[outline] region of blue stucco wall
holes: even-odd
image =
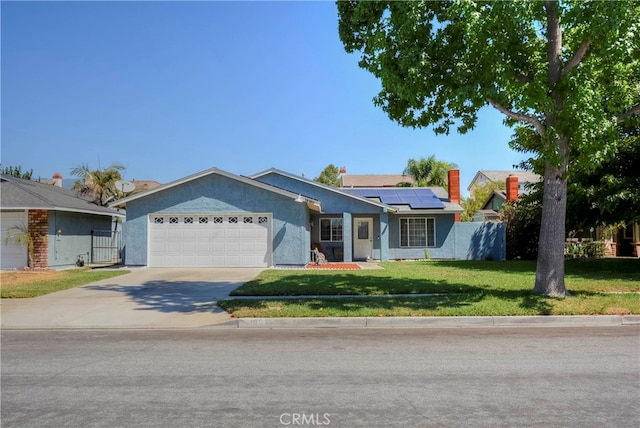
[[[481,260],[485,259],[505,260],[505,230],[503,224],[489,222],[483,223],[461,222],[455,223],[453,214],[443,214],[441,215],[427,215],[425,217],[435,218],[435,230],[436,246],[426,248],[429,258],[438,259]],[[400,218],[413,217],[419,217],[412,214],[405,214],[401,215],[391,214],[389,218],[389,259],[421,259],[425,257],[425,248],[400,248]]]
[[[461,223],[456,223],[454,228],[455,246],[456,251],[455,256],[456,259],[471,260],[499,260],[501,261],[506,259],[506,231],[504,223],[492,222],[465,222]]]
[[[48,263],[50,267],[57,268],[70,266],[74,266],[79,255],[83,255],[85,262],[89,263],[89,255],[91,251],[91,230],[111,230],[112,218],[108,216],[104,216],[60,211],[49,211]]]
[[[341,215],[345,212],[355,214],[375,214],[381,212],[382,208],[376,206],[335,192],[331,190],[303,181],[295,179],[275,173],[269,173],[255,179],[257,180],[281,188],[286,189],[291,192],[296,193],[321,201],[323,213]]]
[[[148,214],[157,213],[175,213],[179,214],[194,213],[234,213],[251,212],[272,213],[273,263],[277,265],[301,265],[308,262],[310,245],[308,226],[309,213],[305,204],[299,203],[288,197],[217,174],[211,174],[146,196],[127,203],[127,219],[124,229],[125,251],[125,263],[129,265],[147,265]]]
[[[295,179],[273,172],[260,176],[256,180],[306,196],[321,201],[322,214],[312,213],[311,218],[313,225],[310,236],[312,243],[320,243],[330,261],[341,260],[335,257],[336,254],[342,254],[342,261],[351,262],[353,253],[353,219],[360,217],[368,217],[373,218],[373,232],[374,236],[373,247],[373,258],[385,260],[389,258],[383,250],[388,249],[381,242],[381,231],[387,232],[386,225],[381,226],[381,219],[384,218],[386,223],[386,215],[383,208],[348,196],[303,180]],[[343,218],[343,242],[320,242],[319,218],[339,217]]]

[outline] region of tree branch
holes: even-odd
[[[591,45],[592,42],[589,38],[581,43],[574,55],[566,64],[562,70],[561,75],[563,76],[567,74],[574,68],[581,63]]]
[[[630,108],[630,109],[618,116],[616,120],[618,124],[623,122],[626,119],[630,117],[635,115],[640,114],[640,104],[635,104],[635,105]]]
[[[518,82],[525,84],[527,83],[531,83],[533,80],[532,78],[522,73],[519,74],[515,76],[515,78]]]
[[[532,124],[540,136],[544,136],[545,132],[545,127],[539,119],[534,116],[530,115],[517,113],[507,109],[498,103],[490,99],[486,100],[495,108],[502,113],[511,118]]]

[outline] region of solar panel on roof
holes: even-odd
[[[400,188],[390,189],[368,188],[352,188],[343,190],[349,193],[358,196],[368,198],[379,198],[382,203],[394,205],[407,205],[414,209],[443,209],[444,205],[431,189],[421,188]]]

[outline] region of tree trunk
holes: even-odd
[[[547,163],[544,176],[544,185],[542,215],[539,239],[538,255],[534,293],[556,297],[569,295],[565,287],[564,276],[564,255],[565,223],[567,200],[567,185],[566,176],[562,173],[563,167],[559,168]]]

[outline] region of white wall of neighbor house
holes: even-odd
[[[27,226],[28,220],[26,211],[3,211],[0,215],[0,243],[1,247],[0,254],[0,269],[20,269],[27,266],[28,258],[26,245],[17,243],[12,239],[10,239],[10,228],[17,226]]]

